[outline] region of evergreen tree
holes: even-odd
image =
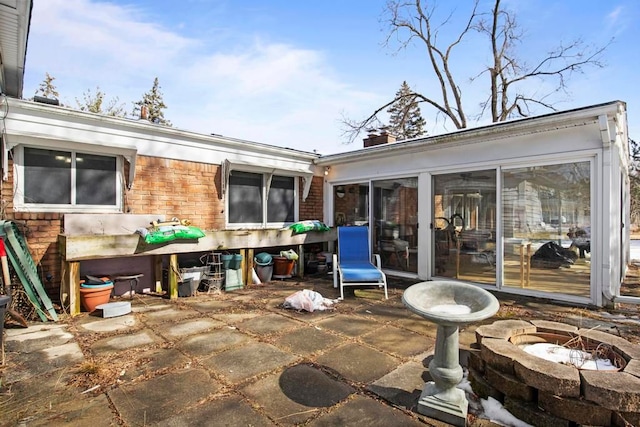
[[[155,77],[151,90],[143,95],[142,99],[134,103],[133,117],[141,117],[141,112],[142,106],[147,106],[147,118],[150,122],[172,127],[171,121],[165,119],[163,110],[167,108],[167,107],[163,100],[163,95],[160,89],[159,81],[158,77]]]
[[[77,107],[82,111],[84,111],[116,117],[125,117],[126,115],[123,104],[118,104],[119,100],[117,97],[105,104],[105,93],[101,91],[99,87],[96,87],[95,94],[91,94],[91,88],[83,93],[83,100],[81,101],[76,98]]]
[[[423,135],[425,132],[423,128],[426,123],[421,114],[420,108],[415,94],[408,85],[404,80],[395,97],[396,101],[386,110],[390,114],[389,123],[389,132],[399,140],[414,138]]]
[[[35,92],[36,97],[37,95],[52,99],[59,99],[59,94],[56,87],[53,82],[56,78],[51,76],[47,71],[45,74],[45,78],[40,84],[38,88]]]

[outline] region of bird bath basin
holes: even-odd
[[[459,362],[459,326],[480,321],[492,316],[499,310],[499,301],[491,294],[478,286],[452,281],[427,281],[410,286],[403,294],[403,303],[409,310],[426,319],[437,324],[437,330],[434,356],[429,365],[429,372],[434,381],[427,382],[424,387],[418,405],[418,412],[422,414],[456,426],[466,426],[468,404],[463,390],[457,389],[456,385],[463,379],[463,372]]]

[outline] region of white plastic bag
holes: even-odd
[[[333,309],[336,301],[325,298],[319,293],[305,288],[304,290],[298,291],[291,295],[285,298],[285,301],[282,307],[287,308],[312,312],[316,310],[320,311]]]
[[[294,261],[298,260],[299,257],[297,253],[291,249],[288,249],[290,250],[280,252],[280,256],[287,258],[289,260],[294,260]]]

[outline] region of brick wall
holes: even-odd
[[[225,229],[224,203],[219,197],[221,178],[221,168],[216,165],[143,156],[138,156],[136,160],[136,173],[134,182],[131,190],[125,190],[123,211],[128,213],[163,215],[168,218],[176,217],[189,219],[194,225],[206,230]],[[42,280],[51,298],[55,301],[59,301],[59,291],[62,264],[58,244],[58,236],[63,230],[63,213],[25,212],[13,212],[13,167],[10,162],[8,180],[1,183],[1,206],[3,219],[16,221],[23,232],[34,261],[38,265]],[[323,177],[314,177],[308,197],[304,202],[300,199],[300,219],[322,219],[323,205]],[[47,275],[54,278],[50,281],[44,280]],[[300,190],[304,187],[300,178]],[[125,172],[128,177],[128,163]]]
[[[138,156],[136,162],[136,175],[132,189],[125,194],[125,200],[124,211],[137,214],[154,214],[163,215],[168,218],[176,217],[189,219],[194,225],[204,229],[224,229],[224,203],[219,198],[219,194],[221,179],[219,166],[208,164],[142,156]]]
[[[323,217],[323,185],[324,181],[323,177],[313,177],[309,193],[306,201],[302,201],[302,190],[300,192],[300,197],[299,220],[317,220],[326,221]],[[299,186],[301,190],[304,184],[303,181],[304,180],[300,179]]]

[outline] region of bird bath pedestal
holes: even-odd
[[[494,315],[499,310],[499,302],[493,295],[483,289],[473,285],[450,281],[427,281],[410,286],[403,294],[403,303],[411,311],[428,320],[438,324],[434,356],[429,365],[429,372],[434,381],[427,382],[424,387],[418,405],[419,413],[450,424],[463,427],[466,425],[468,403],[464,391],[455,387],[463,379],[463,372],[459,362],[459,326],[483,320]]]

